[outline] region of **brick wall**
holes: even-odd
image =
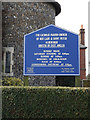
[[[86,72],[85,59],[85,49],[80,49],[80,79],[83,80],[81,79],[86,79]]]
[[[80,79],[83,80],[81,79],[86,79],[86,65],[85,60],[86,56],[85,55],[85,51],[87,47],[85,45],[85,28],[84,30],[83,25],[81,25],[80,34],[79,33],[80,37],[80,46],[81,44],[80,51]]]

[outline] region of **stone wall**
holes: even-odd
[[[15,2],[6,2],[1,4],[3,4],[3,9],[2,13],[3,27],[2,25],[3,31],[3,42],[2,40],[3,47],[14,47],[13,60],[14,61],[13,66],[13,76],[18,78],[23,79],[23,59],[24,41],[24,35],[41,28],[46,26],[50,24],[55,24],[55,9],[52,4],[48,3],[37,3],[19,2],[13,3]],[[55,76],[30,76],[29,79],[30,85],[34,85],[38,86],[39,85],[48,86],[55,85]]]
[[[2,85],[1,78],[2,80],[2,4],[0,0],[0,87]],[[2,89],[0,88],[0,120],[2,119]]]

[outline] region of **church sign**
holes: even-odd
[[[57,75],[68,76],[76,76],[80,75],[80,65],[79,61],[80,57],[79,52],[80,48],[79,47],[79,43],[78,34],[73,33],[69,31],[59,28],[53,25],[50,25],[43,28],[28,34],[24,36],[24,75],[28,75],[26,76],[33,75],[54,75],[59,76]]]

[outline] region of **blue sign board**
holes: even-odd
[[[53,25],[50,25],[43,28],[33,32],[24,36],[24,75],[28,75],[26,76],[33,75],[55,75],[72,76],[76,76],[80,75],[80,71],[79,56],[80,58],[79,52],[80,48],[79,47],[79,43],[78,34],[73,33],[63,29],[57,27]]]

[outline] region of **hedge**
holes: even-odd
[[[2,116],[4,119],[15,118],[27,119],[34,118],[34,119],[41,118],[57,118],[55,119],[61,118],[65,119],[66,118],[68,120],[69,118],[74,119],[72,118],[76,119],[76,118],[80,120],[83,118],[87,120],[90,120],[89,108],[90,88],[78,88],[60,87],[2,87]]]
[[[83,87],[90,87],[90,80],[82,80]]]

